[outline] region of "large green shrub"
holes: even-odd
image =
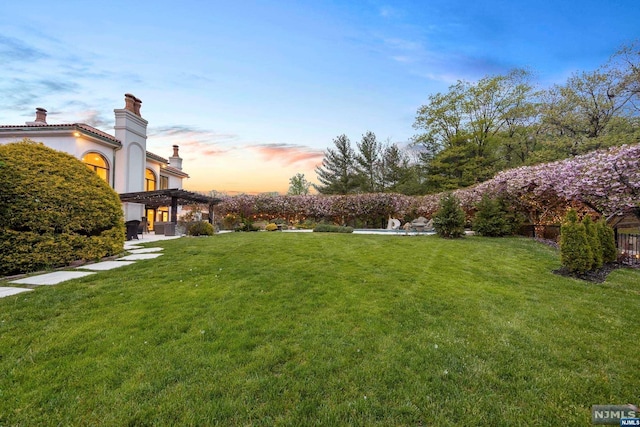
[[[571,209],[567,214],[561,227],[560,250],[561,264],[572,272],[584,273],[592,268],[593,261],[593,257],[589,243],[585,226],[582,222],[578,221],[576,210]]]
[[[200,221],[193,223],[189,226],[187,230],[187,234],[191,236],[209,236],[213,235],[215,231],[213,225],[206,221]]]
[[[433,226],[439,236],[446,238],[455,238],[464,236],[465,214],[457,197],[451,193],[446,193],[440,200],[439,210],[433,215]]]
[[[484,194],[482,199],[476,206],[477,210],[473,220],[472,226],[474,231],[483,236],[500,237],[515,234],[522,222],[521,217],[501,198],[493,199]]]
[[[613,262],[617,260],[617,251],[615,239],[615,234],[613,228],[607,225],[605,219],[601,219],[595,224],[602,251],[602,257],[604,263]]]
[[[123,250],[125,233],[122,209],[118,195],[107,183],[90,170],[79,160],[68,154],[51,149],[42,144],[27,140],[0,146],[0,275],[15,274],[63,265],[79,259],[92,260],[119,253]]]

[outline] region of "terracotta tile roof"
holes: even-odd
[[[63,130],[67,129],[71,131],[76,130],[80,130],[106,140],[111,143],[121,146],[122,144],[120,140],[109,134],[98,129],[83,123],[73,123],[71,124],[57,124],[35,125],[0,125],[0,129],[12,130],[25,132],[59,130]]]
[[[146,151],[146,156],[149,160],[150,159],[160,162],[164,164],[168,164],[169,163],[168,160],[160,156],[155,154],[148,151]]]
[[[85,124],[79,123],[75,125],[82,129],[95,134],[102,137],[106,139],[109,139],[122,145],[121,141],[117,139],[113,136],[96,128],[90,126]]]
[[[184,178],[189,178],[189,175],[183,171],[179,169],[170,166],[166,166],[161,169],[161,172],[164,171],[175,176],[181,177]]]

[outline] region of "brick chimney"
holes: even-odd
[[[47,125],[46,118],[47,114],[47,110],[43,108],[37,107],[36,110],[36,116],[35,121],[31,122],[26,122],[27,125],[38,126]]]
[[[135,113],[135,103],[136,97],[129,93],[125,93],[125,107],[124,109],[133,113]]]
[[[47,110],[43,108],[38,107],[37,109],[36,107],[36,117],[35,121],[37,122],[41,122],[44,124],[48,123],[46,122]]]
[[[134,98],[134,113],[139,116],[141,117],[140,109],[141,107],[142,102],[139,98],[135,97]]]
[[[139,117],[141,117],[140,109],[141,107],[142,102],[140,99],[129,93],[125,93],[125,107],[124,109],[133,113]]]
[[[179,157],[179,146],[177,145],[173,145],[173,156],[169,157],[169,165],[177,169],[182,170],[182,161],[183,159]]]

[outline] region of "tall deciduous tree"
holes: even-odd
[[[346,194],[354,192],[357,188],[358,184],[357,179],[357,172],[355,168],[355,153],[347,136],[343,134],[333,140],[336,149],[329,148],[325,151],[325,155],[321,165],[315,169],[321,185],[313,185],[316,190],[322,194]]]
[[[566,157],[581,154],[595,149],[635,142],[640,135],[639,113],[640,89],[640,49],[637,42],[622,48],[609,62],[595,71],[577,73],[571,76],[564,85],[555,85],[547,92],[541,111],[544,125],[547,132],[547,140],[558,153],[558,157]]]
[[[461,81],[449,88],[449,92],[430,96],[428,104],[421,106],[413,126],[423,132],[413,139],[423,150],[422,159],[425,164],[431,191],[439,191],[488,179],[504,164],[512,163],[514,156],[522,157],[527,155],[531,140],[527,134],[526,126],[535,120],[535,109],[532,102],[534,95],[533,88],[529,81],[529,73],[523,70],[515,70],[506,75],[486,77],[474,84]],[[513,138],[516,134],[525,144],[513,144]],[[500,145],[506,140],[511,143]]]
[[[288,195],[305,195],[309,194],[309,189],[311,185],[305,178],[304,174],[298,173],[289,179],[289,186]]]

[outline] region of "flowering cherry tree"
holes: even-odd
[[[521,167],[500,172],[492,179],[471,187],[453,191],[469,219],[474,215],[476,205],[485,194],[491,197],[502,197],[523,213],[527,214],[532,224],[551,224],[558,223],[570,207],[593,212],[606,216],[640,204],[640,143],[596,151],[557,162]],[[419,216],[430,218],[437,211],[442,194],[433,194],[422,196],[410,196],[388,193],[368,193],[362,194],[328,196],[324,195],[244,195],[225,197],[215,210],[217,215],[235,214],[245,218],[264,219],[283,218],[290,222],[308,218],[329,220],[339,223],[348,223],[357,219],[370,226],[376,225],[382,219],[393,217],[409,220]]]

